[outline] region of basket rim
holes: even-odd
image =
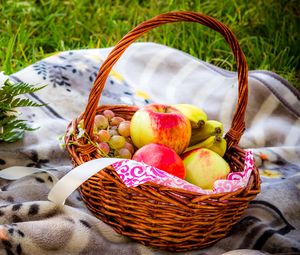
[[[257,173],[258,173],[258,169],[254,164],[254,168],[252,172],[248,182],[246,186],[242,188],[240,188],[233,192],[227,192],[229,191],[224,192],[220,192],[211,194],[205,194],[193,191],[186,190],[182,188],[170,187],[165,186],[151,181],[141,184],[138,186],[133,188],[136,188],[140,186],[149,186],[156,187],[163,191],[166,190],[172,190],[175,192],[180,192],[188,194],[192,196],[199,197],[203,196],[208,197],[208,196],[212,198],[226,197],[230,194],[239,194],[244,192],[250,189],[255,188],[255,180],[259,177]],[[118,175],[115,169],[111,166],[105,168],[115,172],[117,176],[119,176]],[[128,187],[123,183],[121,179],[119,179],[122,184],[123,188],[130,189],[134,187]],[[259,178],[259,180],[259,185],[261,182]],[[196,200],[195,200],[194,202],[200,202]],[[99,174],[99,172],[95,174],[95,175]],[[251,180],[251,176],[253,180]]]

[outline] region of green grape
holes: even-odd
[[[125,137],[131,136],[130,135],[130,122],[128,121],[124,121],[120,123],[118,127],[118,130],[119,134]]]
[[[131,153],[128,149],[124,148],[122,148],[117,151],[119,156],[119,157],[123,158],[130,159],[132,158],[132,154]]]
[[[102,130],[107,128],[109,123],[107,118],[105,116],[101,115],[96,115],[95,118],[95,122],[94,120],[95,126],[96,126],[98,130]]]
[[[124,147],[126,141],[124,137],[119,135],[113,135],[109,141],[109,146],[113,149],[119,149]]]
[[[118,126],[121,122],[125,121],[125,119],[121,117],[114,117],[110,120],[110,124],[113,126]]]
[[[110,149],[109,145],[105,142],[100,142],[99,145],[99,147],[101,151],[102,152],[107,155],[109,154],[110,150]]]
[[[106,142],[108,142],[109,141],[111,137],[110,133],[106,130],[100,130],[98,133],[98,135],[101,141]]]
[[[113,111],[109,110],[105,110],[104,109],[103,114],[108,120],[111,120],[115,115]]]

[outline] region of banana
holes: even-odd
[[[200,108],[194,105],[190,104],[176,104],[172,106],[184,114],[190,121],[192,128],[198,128],[202,127],[205,123],[207,119],[207,116],[205,112]]]
[[[210,149],[217,153],[222,157],[223,157],[226,151],[227,147],[227,143],[225,139],[221,137],[217,136],[216,135],[215,143],[208,149]]]
[[[206,139],[200,143],[197,144],[189,147],[184,151],[184,153],[192,150],[200,148],[204,148],[209,149],[217,153],[222,157],[223,157],[226,151],[227,147],[227,143],[225,139],[217,135],[214,135],[210,136]]]
[[[197,128],[192,129],[192,133],[190,141],[189,146],[192,146],[199,143],[199,142],[203,141],[209,137],[215,135],[222,136],[224,131],[223,126],[224,125],[220,122],[215,120],[207,120],[205,123],[205,125],[203,127]]]
[[[215,140],[215,136],[209,136],[208,138],[203,141],[192,146],[190,146],[183,152],[185,152],[199,148],[209,148],[214,144]]]

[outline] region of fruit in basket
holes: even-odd
[[[115,115],[113,111],[111,110],[107,110],[109,109],[103,111],[103,115],[110,121],[114,116],[115,118]]]
[[[108,143],[110,147],[110,148],[115,149],[120,149],[124,147],[126,142],[125,138],[123,136],[117,135],[113,135],[108,142]]]
[[[94,123],[95,121],[95,127],[99,130],[101,130],[106,129],[109,123],[107,118],[103,115],[99,114],[100,115],[96,115],[95,118]]]
[[[205,123],[207,119],[207,116],[205,112],[200,108],[194,105],[190,104],[174,104],[176,105],[171,105],[174,107],[184,114],[189,120],[191,124],[192,128],[198,128],[202,127]]]
[[[191,135],[191,127],[190,122],[180,111],[173,107],[168,105],[158,104],[151,104],[141,108],[137,111],[136,111],[131,120],[130,130],[130,134],[133,142],[136,147],[140,148],[145,145],[151,143],[158,143],[163,144],[173,149],[178,154],[182,153],[187,147],[189,143]]]
[[[110,133],[106,130],[100,130],[98,133],[98,135],[101,141],[103,142],[107,142],[109,141],[111,137]]]
[[[156,143],[151,143],[142,147],[135,152],[132,159],[155,167],[159,169],[169,173],[182,179],[186,178],[185,177],[185,169],[184,164],[182,160],[176,152],[172,149],[164,145]]]
[[[110,149],[109,145],[105,142],[100,142],[99,145],[98,145],[101,152],[102,153],[106,154],[107,156],[109,154],[110,150]]]
[[[220,155],[213,151],[209,149],[203,148],[192,150],[183,154],[182,157],[185,167],[186,171],[186,175],[185,180],[204,189],[213,189],[213,185],[216,180],[221,179],[225,179],[230,171],[230,166]]]
[[[124,147],[125,148],[122,148],[118,150],[117,150],[115,154],[121,158],[131,159],[132,158],[132,154],[129,149],[128,149]]]
[[[220,122],[215,120],[207,120],[205,123],[205,125],[199,128],[192,129],[192,133],[190,141],[189,146],[191,146],[203,141],[209,137],[215,135],[222,136],[224,131],[223,126],[224,125]]]
[[[113,111],[108,109],[99,114],[95,116],[94,127],[94,134],[92,137],[92,143],[97,147],[97,151],[101,157],[117,157],[130,159],[132,156],[135,150],[132,142],[129,136],[130,134],[130,121],[126,120],[123,118],[115,115]],[[83,119],[78,125],[78,130],[83,130]]]
[[[215,135],[209,137],[208,138],[201,142],[192,146],[190,146],[183,152],[187,152],[198,148],[206,148],[211,150],[217,153],[222,157],[223,157],[226,151],[227,147],[227,143],[225,139],[219,136]]]
[[[123,136],[126,137],[130,136],[130,121],[125,121],[121,122],[118,126],[118,133]]]
[[[130,142],[126,141],[124,147],[125,148],[132,154],[133,154],[135,150],[134,147]]]
[[[114,126],[118,126],[120,123],[125,121],[126,120],[121,117],[116,116],[110,119],[110,125]]]

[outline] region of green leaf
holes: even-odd
[[[13,84],[7,79],[4,84],[0,89],[0,137],[0,142],[14,142],[18,140],[23,138],[25,131],[33,131],[38,128],[31,128],[26,122],[26,120],[18,119],[18,115],[14,113],[17,112],[15,109],[21,107],[37,107],[44,106],[44,104],[40,104],[33,101],[28,98],[22,97],[24,96],[18,97],[21,95],[33,93],[45,87],[46,86],[35,86],[25,83],[17,83]]]
[[[8,80],[6,80],[3,87],[1,89],[0,94],[0,98],[7,97],[13,97],[24,94],[28,94],[33,93],[47,86],[48,85],[38,86],[34,86],[30,84],[21,82],[19,83],[12,83]]]
[[[4,118],[0,119],[0,126],[4,126],[14,121],[17,117],[13,115],[9,115],[11,116],[5,116]]]
[[[29,127],[26,123],[26,120],[22,120],[14,119],[9,116],[9,118],[7,118],[3,121],[1,122],[5,122],[5,126],[0,123],[1,131],[2,131],[0,134],[0,141],[9,142],[14,142],[22,138],[23,138],[25,131],[33,131],[39,128],[33,128]],[[10,121],[7,120],[9,119]]]
[[[22,139],[24,136],[25,132],[22,130],[16,130],[18,131],[13,131],[5,133],[4,135],[0,135],[0,141],[9,142],[16,142],[18,140]]]
[[[24,107],[38,107],[43,106],[43,104],[39,104],[34,102],[27,98],[16,98],[11,101],[10,106],[11,108]]]

